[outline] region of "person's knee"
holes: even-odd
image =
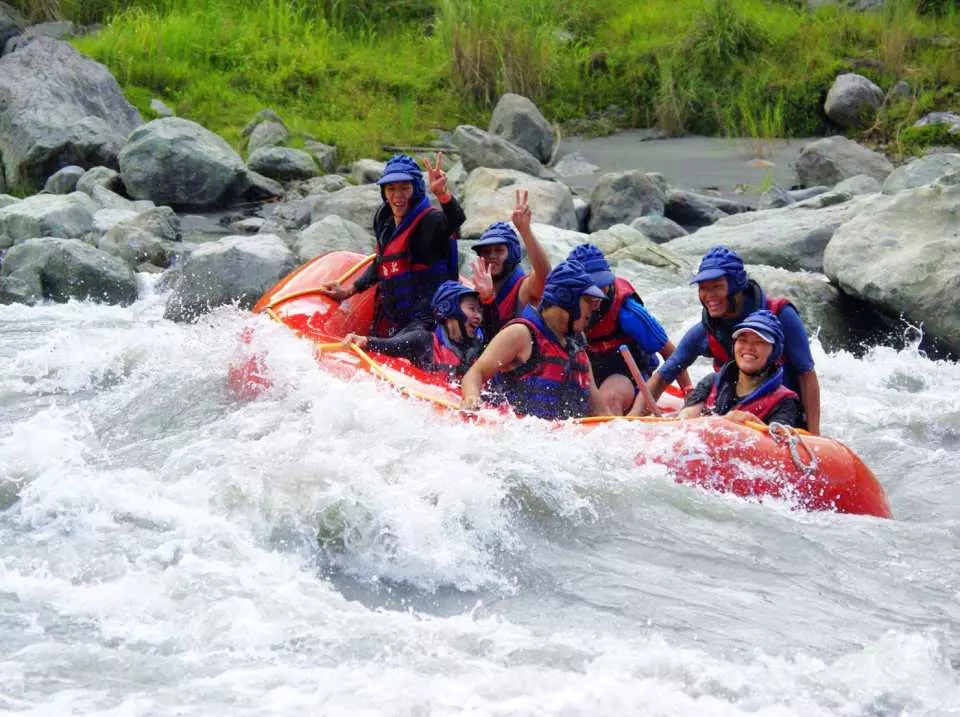
[[[605,400],[609,409],[621,415],[625,415],[631,409],[635,396],[635,389],[633,383],[626,376],[614,375],[607,378],[600,387],[601,394]]]

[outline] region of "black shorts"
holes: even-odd
[[[619,351],[601,355],[589,354],[592,369],[595,381],[598,387],[608,378],[615,374],[620,374],[630,379],[634,386],[635,392],[640,390],[634,381],[631,373]],[[647,355],[632,347],[631,352],[645,380],[649,378],[650,371],[649,366],[650,359]]]

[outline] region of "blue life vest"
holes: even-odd
[[[447,256],[431,264],[415,263],[410,254],[410,238],[426,214],[437,210],[427,205],[413,219],[404,230],[394,235],[383,247],[377,261],[378,291],[377,318],[374,325],[374,336],[389,337],[415,320],[420,320],[428,325],[432,323],[431,300],[436,290],[443,281],[457,278],[457,250],[455,237],[450,239],[450,246]]]
[[[565,346],[546,325],[538,311],[531,307],[526,307],[518,318],[511,320],[507,325],[522,324],[530,331],[533,341],[533,350],[529,360],[514,370],[498,374],[493,383],[494,389],[500,392],[518,413],[536,416],[550,421],[584,417],[589,414],[589,393],[590,385],[589,362],[585,349],[570,338]]]

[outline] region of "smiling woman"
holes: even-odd
[[[802,408],[798,395],[783,385],[783,369],[779,362],[783,353],[784,337],[779,318],[768,310],[759,310],[752,313],[734,328],[734,360],[728,363],[717,373],[706,376],[687,398],[679,418],[694,418],[704,414],[723,415],[733,421],[744,422],[758,419],[768,423],[778,423],[795,427],[802,427]]]

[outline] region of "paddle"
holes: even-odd
[[[633,357],[626,345],[620,345],[619,350],[634,380],[643,396],[646,403],[653,415],[658,417],[662,416],[662,411],[653,398]]]

